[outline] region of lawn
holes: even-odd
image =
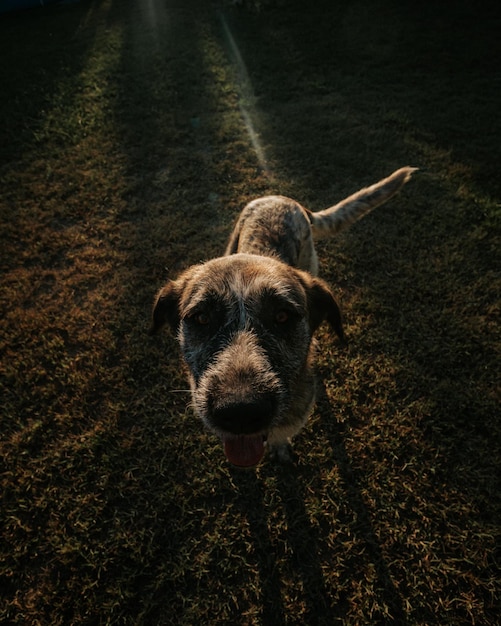
[[[0,169],[1,279],[0,302],[1,469],[0,622],[5,625],[284,626],[296,625],[495,626],[501,613],[500,358],[501,79],[499,71],[501,18],[498,8],[470,1],[422,3],[395,0],[219,2],[204,0],[81,0],[0,16]],[[294,441],[295,463],[283,466],[267,460],[253,472],[231,469],[218,442],[194,417],[175,336],[148,337],[152,300],[162,283],[192,263],[220,254],[239,210],[253,197],[273,192],[292,196],[313,210],[322,209],[404,165],[421,168],[401,194],[335,239],[319,244],[320,275],[332,285],[344,313],[349,346],[342,348],[325,326],[318,331],[318,403],[307,426]]]

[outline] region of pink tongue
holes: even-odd
[[[243,435],[229,438],[224,440],[224,450],[228,459],[233,465],[241,467],[250,467],[256,465],[262,458],[264,454],[264,441],[262,435]]]

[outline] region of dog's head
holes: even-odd
[[[343,332],[340,312],[332,293],[323,281],[272,258],[240,254],[215,259],[188,269],[175,281],[168,282],[157,295],[153,311],[152,333],[167,324],[177,333],[184,359],[188,367],[194,407],[207,426],[222,438],[228,459],[237,465],[254,465],[260,460],[267,436],[277,429],[290,434],[301,427],[308,415],[313,401],[314,385],[311,367],[312,335],[323,321],[328,321],[342,340]]]

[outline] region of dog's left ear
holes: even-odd
[[[179,316],[179,297],[180,291],[178,285],[175,281],[169,281],[158,293],[155,299],[152,315],[152,322],[149,333],[151,335],[156,334],[167,322],[173,330],[177,330],[180,321]]]
[[[327,321],[331,326],[339,337],[341,342],[345,342],[341,311],[330,289],[326,283],[319,278],[311,277],[306,286],[310,324],[313,333],[318,328],[323,321]]]

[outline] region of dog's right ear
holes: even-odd
[[[323,321],[327,321],[335,331],[343,345],[345,344],[345,337],[343,327],[341,311],[330,289],[326,283],[320,279],[315,277],[311,277],[307,289],[308,304],[310,319],[310,325],[313,332],[318,328]]]
[[[152,314],[152,322],[149,333],[151,335],[156,334],[167,322],[173,330],[177,330],[180,322],[179,311],[179,302],[180,290],[178,284],[174,281],[169,281],[156,295],[155,301]]]

